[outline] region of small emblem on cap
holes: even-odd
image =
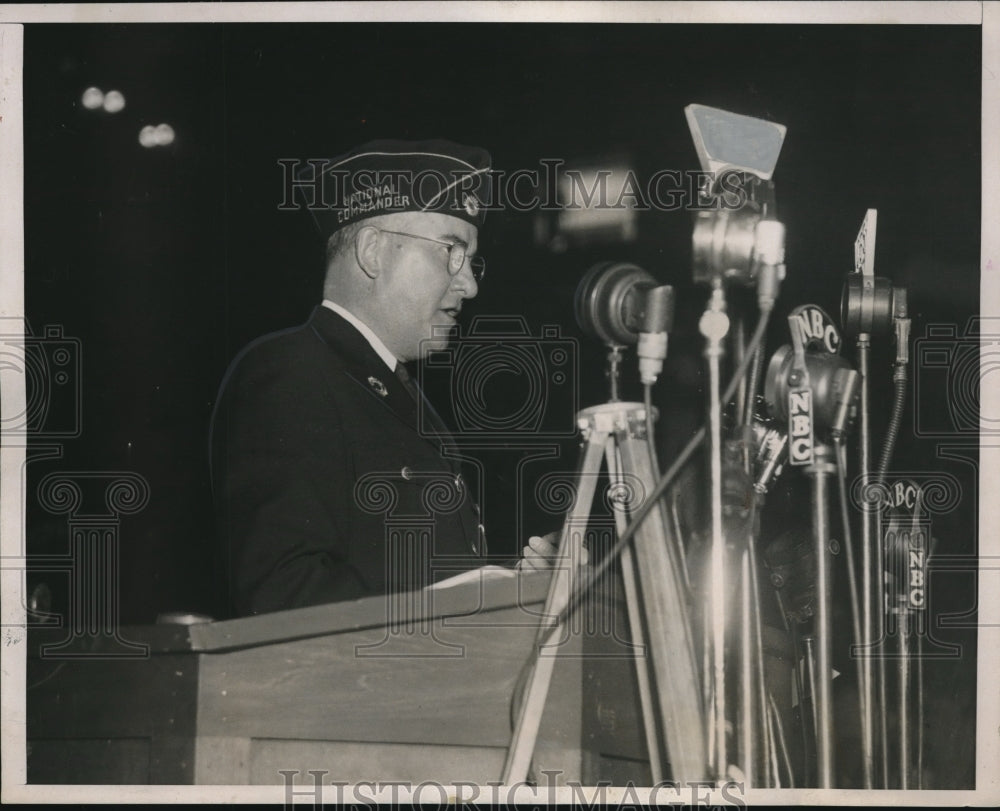
[[[370,376],[368,379],[368,383],[379,396],[386,397],[389,392],[383,382],[374,376]]]
[[[469,216],[474,217],[478,214],[480,207],[478,199],[474,196],[470,194],[464,194],[464,207]]]

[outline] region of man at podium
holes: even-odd
[[[490,157],[485,150],[444,141],[377,141],[329,161],[309,161],[296,181],[326,242],[326,271],[321,302],[303,325],[256,340],[233,361],[223,381],[212,421],[211,454],[213,494],[231,615],[244,616],[390,592],[411,591],[484,563],[486,541],[477,506],[453,453],[448,432],[406,367],[445,346],[465,301],[476,295],[486,269],[476,245],[488,192]],[[527,566],[544,567],[555,550],[547,540],[534,537],[524,551]]]

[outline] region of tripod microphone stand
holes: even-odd
[[[622,555],[622,573],[633,643],[639,645],[636,664],[647,742],[654,782],[661,781],[668,757],[673,780],[703,780],[707,776],[699,680],[679,557],[663,504],[656,506],[636,530],[631,553]],[[524,780],[527,774],[554,665],[556,653],[549,649],[562,627],[556,619],[567,606],[578,576],[578,564],[603,456],[614,493],[627,492],[627,482],[638,482],[638,497],[653,493],[657,479],[647,433],[645,404],[611,401],[581,411],[577,420],[585,442],[578,474],[577,498],[564,524],[558,551],[559,566],[554,570],[536,643],[540,648],[520,706],[502,777],[505,785]],[[627,526],[627,515],[642,505],[620,498],[615,512],[619,533]]]

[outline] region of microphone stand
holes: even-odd
[[[817,769],[820,789],[833,787],[834,763],[834,747],[832,693],[832,616],[829,519],[828,521],[828,480],[836,471],[830,446],[816,443],[813,450],[813,462],[804,469],[812,484],[812,496],[811,500],[814,549],[816,560],[816,596],[817,608],[815,634],[817,645],[814,703],[816,712]]]
[[[667,756],[673,778],[678,781],[705,780],[710,771],[705,759],[704,722],[698,688],[698,674],[685,595],[677,585],[684,582],[678,539],[673,538],[664,505],[658,504],[638,527],[628,554],[622,554],[622,569],[633,644],[637,646],[635,664],[653,781],[661,783]],[[506,786],[525,781],[539,731],[557,652],[555,635],[579,577],[579,561],[603,456],[613,486],[632,480],[638,482],[638,494],[653,493],[659,473],[653,465],[652,437],[648,435],[646,405],[618,401],[618,371],[622,346],[611,346],[608,358],[612,401],[582,410],[576,417],[584,442],[577,478],[577,496],[565,520],[557,558],[564,563],[554,569],[537,637],[534,661],[515,720],[515,726],[500,780]],[[632,513],[639,505],[626,501],[616,506],[616,525],[622,534],[630,524],[622,510]]]
[[[884,597],[882,593],[882,557],[880,548],[876,563],[873,539],[873,514],[866,510],[861,515],[862,633],[862,682],[859,686],[859,696],[862,712],[862,757],[865,788],[870,790],[874,785],[874,733],[873,658],[876,640],[882,640],[881,616]],[[869,333],[860,333],[857,337],[858,370],[861,380],[859,410],[859,476],[861,481],[868,481],[871,469],[869,394],[869,360],[871,343]],[[884,660],[879,656],[880,726],[883,788],[888,788],[887,735],[885,712],[885,683]]]
[[[828,486],[830,477],[838,472],[833,447],[825,442],[812,440],[818,428],[828,427],[830,436],[840,445],[859,383],[857,372],[846,368],[846,362],[831,355],[808,356],[806,352],[806,331],[794,313],[788,318],[792,339],[791,355],[784,348],[776,355],[769,373],[767,399],[774,404],[787,397],[786,414],[789,420],[789,436],[799,445],[790,463],[804,465],[803,471],[811,483],[811,506],[816,608],[811,645],[807,646],[807,662],[810,678],[817,766],[817,783],[820,788],[833,788],[835,771],[832,646],[832,555],[837,553],[830,535]],[[822,405],[813,398],[816,391],[820,392]],[[837,397],[833,403],[826,399],[831,393]]]
[[[877,517],[873,510],[863,510],[861,515],[862,619],[862,682],[859,689],[862,718],[862,757],[865,788],[872,788],[875,781],[875,711],[874,691],[878,691],[878,732],[882,788],[889,788],[889,759],[885,652],[886,600],[885,568],[886,554],[884,542],[875,524]],[[874,265],[877,210],[868,209],[855,242],[855,273],[849,274],[842,298],[842,326],[857,337],[858,370],[861,377],[859,443],[859,480],[868,485],[872,473],[869,396],[871,335],[887,331],[892,315],[892,289],[888,281],[874,276]],[[873,673],[873,658],[877,658],[877,670]]]
[[[909,636],[911,632],[910,612],[902,599],[897,609],[898,621],[899,650],[897,663],[899,686],[899,748],[900,788],[906,790],[910,788],[910,773],[911,769],[910,750],[910,692],[911,688],[910,671],[910,655]]]
[[[834,776],[834,746],[832,692],[832,608],[829,523],[828,516],[828,479],[836,471],[831,446],[817,442],[812,446],[811,459],[803,470],[811,482],[811,509],[814,555],[816,563],[815,581],[816,601],[816,616],[813,632],[815,652],[812,661],[811,689],[817,762],[817,780],[820,788],[832,788]],[[810,421],[814,407],[810,376],[805,355],[805,337],[797,320],[790,316],[789,323],[793,338],[792,346],[794,353],[788,381],[794,388],[789,390],[789,415],[795,389],[807,393],[810,399]]]
[[[904,585],[904,596],[898,597],[896,610],[899,623],[898,678],[899,704],[899,781],[901,790],[910,788],[912,769],[910,730],[911,696],[911,659],[910,636],[915,612],[908,603]],[[886,434],[878,468],[878,478],[880,485],[884,485],[884,478],[888,469],[899,428],[902,420],[909,356],[908,344],[910,320],[907,316],[907,297],[905,288],[893,288],[893,321],[897,354],[894,366],[893,382],[895,391],[892,416]],[[923,697],[919,684],[922,679],[921,664],[919,656],[915,664],[918,672],[918,693],[917,698],[918,724],[922,721]],[[917,537],[921,530],[915,516],[910,532],[911,537]]]
[[[725,780],[727,771],[725,647],[726,601],[727,590],[725,558],[725,539],[722,518],[722,450],[720,370],[723,341],[729,329],[729,319],[726,313],[725,295],[721,279],[715,278],[707,307],[699,322],[699,330],[706,341],[704,355],[707,361],[709,380],[709,395],[707,407],[708,435],[708,447],[710,462],[710,500],[711,546],[707,595],[709,600],[708,613],[710,632],[712,687],[709,739],[714,745],[714,752],[709,752],[709,760],[718,779]]]
[[[780,733],[780,718],[772,716],[765,676],[760,592],[757,574],[756,510],[764,495],[750,474],[749,446],[753,439],[752,418],[763,353],[762,343],[755,347],[745,397],[745,413],[737,424],[743,449],[748,486],[752,492],[751,511],[742,563],[742,592],[744,596],[740,651],[742,664],[741,700],[745,724],[759,731],[763,745],[760,759],[762,785],[780,787],[780,779],[776,763],[776,728]],[[754,229],[754,259],[756,272],[758,305],[761,313],[770,311],[777,296],[779,284],[785,276],[784,255],[784,226],[776,220],[760,220]],[[749,784],[753,785],[755,758],[752,735],[744,729],[744,766]],[[773,766],[772,779],[768,777],[768,766]],[[789,780],[795,781],[789,770]],[[755,699],[758,710],[754,714]]]
[[[904,790],[913,789],[912,781],[916,779],[916,788],[922,788],[923,777],[922,773],[923,681],[921,649],[921,633],[924,629],[923,602],[913,604],[909,595],[909,566],[913,565],[911,557],[916,552],[921,566],[925,565],[931,549],[929,521],[920,520],[921,500],[918,495],[916,510],[908,528],[901,526],[896,529],[898,547],[895,557],[902,559],[895,568],[896,582],[890,611],[895,620],[895,631],[898,638],[897,661],[898,692],[897,701],[899,718],[898,735],[899,757],[899,787]],[[913,746],[911,726],[916,704],[917,765],[914,770]],[[912,645],[916,647],[916,661],[912,661],[914,654]]]
[[[696,264],[696,281],[707,281],[712,285],[709,301],[699,323],[699,332],[704,336],[709,385],[706,420],[710,471],[710,517],[711,537],[704,621],[706,706],[708,718],[708,760],[720,780],[726,779],[728,766],[727,745],[726,596],[730,589],[726,568],[726,532],[723,522],[723,462],[722,407],[720,385],[723,342],[730,330],[723,278],[718,268],[730,266],[732,258],[709,253],[711,260],[706,262],[704,252]],[[743,606],[749,610],[738,635],[740,660],[738,729],[733,729],[739,742],[742,765],[748,780],[754,775],[756,760],[753,732],[759,731],[764,744],[763,759],[764,765],[773,759],[771,717],[767,707],[760,625],[760,600],[755,570],[756,552],[752,522],[740,569],[742,576],[739,585]],[[758,302],[761,312],[770,311],[784,276],[784,226],[776,220],[760,219],[752,226],[752,250],[746,258],[748,277],[756,281]],[[742,441],[746,441],[750,432],[744,429],[745,416],[740,412],[739,426]],[[752,410],[754,391],[748,389],[743,405]],[[766,764],[761,775],[767,775]]]
[[[606,373],[609,383],[609,402],[618,402],[620,399],[619,393],[620,367],[623,357],[624,346],[616,343],[608,343],[607,368]]]

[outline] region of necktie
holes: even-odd
[[[395,372],[396,375],[418,405],[420,405],[422,397],[420,392],[412,378],[409,374],[405,366],[401,362],[397,362]]]
[[[408,372],[404,364],[397,362],[395,373],[397,377],[409,393],[417,406],[418,412],[418,426],[421,432],[438,435],[442,439],[449,438],[449,432],[443,421],[423,395],[416,383]]]

